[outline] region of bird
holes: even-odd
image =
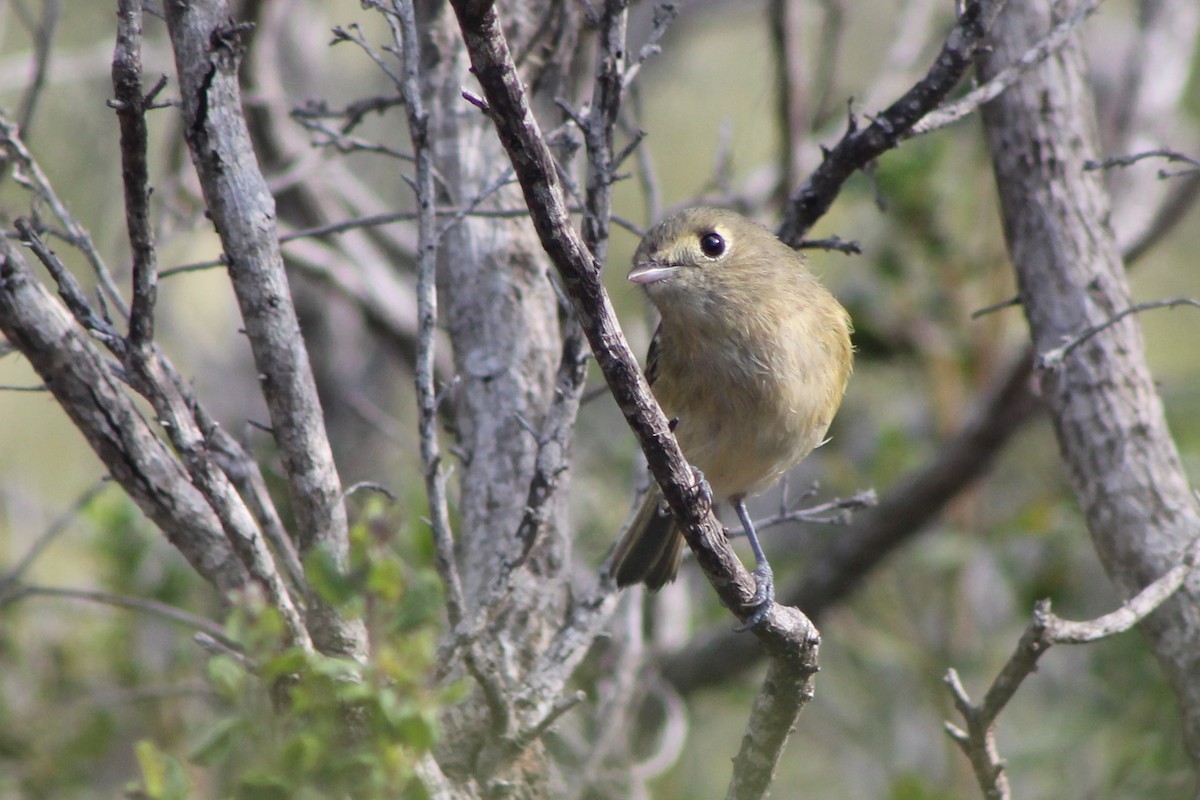
[[[648,230],[636,250],[628,280],[640,286],[659,312],[660,322],[649,348],[644,374],[670,423],[685,459],[703,476],[702,481],[714,503],[728,503],[735,509],[755,557],[755,612],[744,627],[750,627],[764,616],[774,598],[773,575],[745,505],[746,498],[765,492],[822,443],[842,400],[853,367],[852,324],[848,313],[810,270],[804,257],[765,227],[731,210],[696,206],[677,213]],[[619,588],[642,583],[655,592],[677,577],[685,540],[655,484],[613,549],[609,569]]]

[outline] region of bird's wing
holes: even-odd
[[[648,383],[653,386],[657,377],[660,346],[661,322],[652,338],[648,349],[644,373]]]

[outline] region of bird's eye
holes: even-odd
[[[708,257],[715,258],[723,254],[726,248],[726,243],[723,237],[719,234],[715,232],[709,232],[700,237],[700,242],[701,250]]]

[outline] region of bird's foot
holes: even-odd
[[[750,606],[755,609],[745,621],[734,629],[737,632],[742,632],[752,629],[764,620],[774,602],[775,592],[774,594],[773,572],[768,562],[763,561],[756,565],[752,573],[756,582],[755,593],[751,601]]]

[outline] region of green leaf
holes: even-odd
[[[241,739],[249,720],[241,717],[231,716],[220,720],[215,723],[196,746],[189,757],[192,762],[202,766],[206,766],[226,760]]]

